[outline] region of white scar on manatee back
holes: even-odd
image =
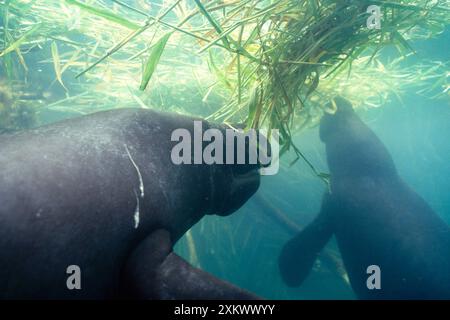
[[[140,217],[140,203],[139,198],[135,190],[134,191],[136,198],[136,206],[134,214],[134,228],[137,229],[139,225]]]
[[[144,186],[142,176],[140,172],[139,168],[136,163],[133,159],[126,144],[124,144],[125,148],[127,154],[129,159],[134,167],[137,173],[139,180],[139,188],[140,192],[139,197],[135,189],[134,191],[136,198],[136,208],[134,214],[134,228],[137,229],[139,225],[140,217],[140,198],[143,199],[144,197]]]

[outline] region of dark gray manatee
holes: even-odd
[[[307,276],[319,252],[334,234],[351,284],[358,298],[365,299],[450,299],[450,228],[428,205],[421,197],[407,186],[399,176],[392,159],[384,145],[377,137],[357,116],[349,102],[341,98],[336,98],[337,112],[333,115],[325,115],[320,124],[320,138],[326,145],[327,160],[331,174],[331,193],[324,195],[321,211],[313,222],[283,247],[279,260],[281,273],[286,283],[291,286],[299,286]],[[368,267],[374,265],[380,268],[381,289],[368,289],[367,283],[370,276],[374,274]]]
[[[171,160],[171,149],[180,141],[170,141],[174,129],[185,128],[193,135],[193,118],[141,109],[123,109],[102,112],[45,126],[22,133],[0,136],[0,298],[84,298],[88,299],[111,298],[188,299],[252,299],[257,297],[192,266],[172,252],[173,244],[191,227],[206,214],[228,215],[244,204],[259,187],[258,165],[185,165],[175,165]],[[75,272],[66,269],[73,264],[81,269],[81,289],[69,290],[66,284],[76,285]],[[214,126],[203,120],[203,131]]]

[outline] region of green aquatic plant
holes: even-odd
[[[146,64],[142,77],[140,88],[140,90],[144,90],[147,86],[149,81],[153,74],[158,64],[167,42],[170,37],[171,33],[167,33],[158,40],[156,44],[152,47],[151,52]]]
[[[306,159],[292,142],[293,132],[315,124],[325,111],[323,102],[341,93],[358,106],[368,107],[379,106],[393,94],[399,97],[405,88],[417,86],[434,93],[448,92],[447,62],[430,61],[404,67],[399,61],[413,52],[409,40],[427,38],[440,34],[448,23],[450,14],[448,2],[444,0],[397,0],[393,1],[351,0],[220,0],[206,1],[173,0],[149,3],[142,1],[128,2],[117,0],[67,0],[63,1],[15,0],[1,3],[4,37],[0,53],[5,74],[16,78],[27,73],[26,58],[36,50],[50,48],[51,57],[42,58],[41,64],[52,66],[55,77],[52,82],[68,88],[65,97],[48,101],[47,110],[87,113],[102,109],[135,105],[152,108],[162,108],[199,115],[223,122],[245,122],[249,128],[279,128],[283,153],[292,148],[298,157]],[[367,22],[370,15],[366,9],[371,5],[379,5],[382,14],[380,28],[368,28]],[[178,102],[188,96],[201,96],[200,108],[190,105],[184,108]],[[400,58],[387,61],[381,54],[386,47],[397,47]]]
[[[245,23],[236,22],[229,28],[236,28],[237,47],[250,53],[252,58],[240,53],[223,58],[219,57],[211,64],[226,61],[227,71],[217,77],[224,80],[230,88],[234,98],[214,114],[214,118],[228,120],[240,112],[247,116],[248,127],[259,127],[265,123],[271,128],[280,129],[284,151],[291,146],[291,130],[295,127],[301,127],[303,123],[323,114],[324,98],[343,93],[332,89],[336,79],[342,80],[342,75],[345,71],[347,77],[366,75],[363,80],[373,79],[387,72],[379,72],[378,66],[370,65],[376,60],[381,49],[389,45],[394,45],[403,56],[412,50],[406,39],[424,35],[417,30],[432,30],[437,33],[443,30],[445,23],[449,21],[449,8],[443,6],[445,2],[415,1],[404,2],[362,1],[278,1],[276,7],[265,12],[263,7],[259,18],[246,20],[247,16],[251,17],[256,12],[253,5],[247,15],[243,9],[240,17]],[[366,24],[368,17],[365,10],[372,4],[379,4],[383,9],[383,19],[380,29],[369,29]],[[378,87],[364,97],[372,98],[383,93]],[[348,97],[359,99],[363,96],[355,91]],[[353,84],[357,91],[364,86]],[[391,64],[384,69],[392,69],[396,64]],[[359,72],[352,72],[355,65]]]

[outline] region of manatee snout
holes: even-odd
[[[325,113],[321,120],[319,132],[320,138],[325,144],[332,135],[337,133],[341,130],[344,130],[348,127],[349,123],[348,123],[354,113],[353,107],[349,101],[339,96],[334,98],[326,105],[325,109],[333,112],[331,113]]]
[[[239,208],[258,190],[260,183],[260,175],[258,169],[251,166],[247,166],[248,171],[244,172],[245,169],[241,168],[242,165],[236,165],[240,168],[237,170],[233,170],[233,176],[229,191],[229,197],[231,200],[231,204],[228,208],[228,210],[223,210],[222,215],[226,215],[230,214],[235,211]]]
[[[215,188],[215,207],[216,209],[213,214],[224,216],[231,214],[238,209],[258,190],[260,183],[260,174],[259,170],[264,167],[270,166],[270,145],[266,138],[256,130],[244,130],[239,126],[233,126],[236,130],[228,127],[222,131],[225,137],[224,142],[223,164],[216,164],[214,169],[220,178],[215,181],[219,181]]]
[[[241,164],[226,164],[222,165],[217,165],[224,167],[217,169],[221,171],[220,175],[222,176],[215,188],[214,192],[216,193],[214,198],[216,209],[213,214],[224,216],[231,214],[238,209],[258,190],[260,183],[259,165]]]

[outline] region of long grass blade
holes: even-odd
[[[51,44],[51,51],[53,60],[53,64],[56,77],[57,80],[60,84],[65,90],[67,93],[68,91],[62,80],[62,72],[60,58],[58,48],[56,42],[53,41]]]
[[[103,9],[91,6],[76,0],[65,0],[66,3],[76,6],[85,11],[89,13],[105,19],[112,22],[116,23],[130,29],[135,30],[139,29],[141,26],[122,17],[108,10]]]
[[[194,0],[194,1],[199,9],[199,10],[206,18],[216,31],[220,36],[224,32],[218,22],[212,17],[208,11],[203,5],[200,0]],[[223,43],[226,48],[230,48],[230,44],[228,40],[227,35],[222,35],[221,39]]]
[[[161,56],[170,37],[172,33],[170,32],[161,37],[152,48],[143,72],[142,77],[141,83],[139,89],[143,91],[145,90],[160,60]]]
[[[26,32],[20,37],[15,41],[12,43],[5,49],[0,53],[0,57],[1,57],[17,49],[32,35],[42,26],[39,24],[37,24],[31,29]]]

